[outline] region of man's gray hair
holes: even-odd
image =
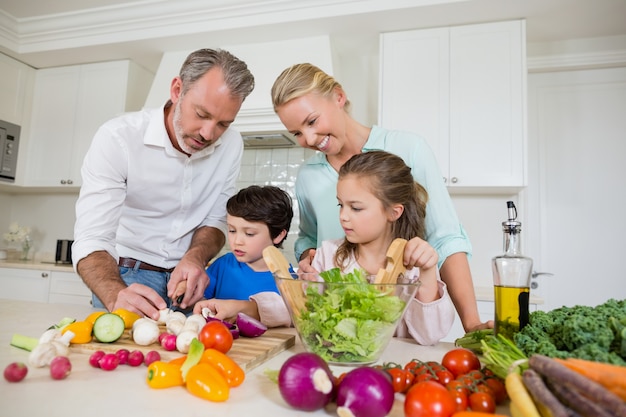
[[[227,51],[219,49],[211,49],[205,48],[192,52],[186,59],[181,68],[179,75],[182,81],[182,95],[184,95],[195,82],[203,76],[211,69],[215,67],[221,68],[226,84],[230,90],[232,96],[241,98],[242,102],[251,93],[255,86],[254,79],[245,62],[239,59]]]

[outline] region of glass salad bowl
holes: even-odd
[[[307,351],[316,353],[332,365],[362,365],[371,364],[377,361],[393,336],[401,319],[418,288],[419,280],[410,281],[400,274],[395,283],[370,284],[374,276],[367,277],[361,270],[345,275],[339,273],[339,268],[319,274],[293,274],[287,277],[274,273],[275,281],[288,309],[300,339]]]

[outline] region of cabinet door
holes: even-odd
[[[31,84],[34,77],[35,70],[5,55],[0,54],[0,91],[2,91],[2,100],[0,100],[0,119],[18,125],[23,126],[24,122],[23,117],[24,108],[27,95],[27,85]]]
[[[48,302],[48,297],[50,282],[49,275],[50,271],[10,268],[0,268],[0,293],[2,298],[17,300],[41,302]]]
[[[50,288],[48,302],[53,303],[91,305],[91,292],[78,275],[72,272],[66,272],[52,271],[50,279]]]
[[[58,68],[39,70],[36,75],[29,153],[26,177],[26,184],[34,186],[60,186],[62,181],[68,181],[74,131],[76,120],[76,104],[78,89],[79,67],[60,67]]]
[[[62,186],[79,187],[81,183],[80,169],[87,150],[95,133],[102,123],[124,111],[129,67],[128,60],[40,70],[37,75],[32,121],[26,186]]]
[[[126,91],[128,72],[128,61],[117,61],[105,63],[82,65],[77,99],[76,116],[72,146],[69,176],[76,186],[80,186],[82,182],[80,172],[84,157],[98,128],[106,121],[122,113],[125,109]]]
[[[379,124],[387,128],[417,132],[428,142],[435,154],[442,172],[448,176],[449,131],[449,28],[417,30],[381,34],[381,68]]]
[[[523,21],[513,21],[454,27],[450,30],[450,178],[457,178],[456,186],[525,186],[524,171],[525,149],[525,55]]]
[[[432,148],[449,187],[458,189],[462,187],[519,187],[525,185],[525,33],[523,20],[465,26],[389,33],[381,35],[380,107],[379,124],[388,128],[413,131],[423,136]]]

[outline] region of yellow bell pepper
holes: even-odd
[[[148,367],[146,381],[151,388],[156,388],[158,389],[184,385],[180,365],[161,361],[154,361]]]
[[[226,380],[216,368],[207,363],[198,363],[190,368],[186,376],[186,387],[189,392],[195,396],[215,402],[221,402],[226,401],[229,397],[229,392],[230,388]]]
[[[200,360],[200,363],[207,363],[218,369],[227,382],[230,387],[235,387],[241,385],[245,378],[245,371],[231,358],[225,354],[213,348],[209,348],[204,351]]]
[[[70,341],[70,343],[77,344],[82,344],[91,342],[92,336],[93,323],[86,321],[76,321],[65,326],[61,331],[63,333],[70,331],[74,333],[74,337]]]

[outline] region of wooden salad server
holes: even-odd
[[[290,271],[290,266],[287,260],[284,256],[279,249],[274,246],[267,246],[263,251],[263,258],[269,269],[272,273],[282,278],[292,278]]]
[[[405,273],[406,269],[403,264],[403,256],[405,247],[407,243],[407,240],[401,238],[397,238],[392,242],[387,251],[386,255],[387,261],[386,268],[381,268],[375,278],[374,283],[379,284],[385,284],[396,283],[398,276]]]

